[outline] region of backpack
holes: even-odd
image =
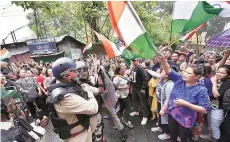
[[[83,126],[85,130],[88,130],[90,123],[90,116],[85,114],[76,114],[78,121],[74,123],[69,125],[65,119],[59,118],[54,107],[54,103],[59,103],[57,102],[63,100],[65,95],[69,93],[74,93],[77,95],[78,95],[87,100],[88,98],[87,92],[84,91],[80,85],[69,83],[56,83],[58,84],[54,84],[48,87],[48,91],[51,92],[55,89],[60,88],[62,88],[66,90],[65,92],[60,92],[60,95],[57,96],[55,100],[51,99],[53,97],[49,96],[47,99],[48,108],[53,126],[54,126],[54,132],[58,134],[59,134],[60,138],[63,139],[68,139],[71,135],[70,130],[79,125]]]
[[[224,93],[223,100],[223,109],[227,111],[230,111],[230,89],[229,89]]]

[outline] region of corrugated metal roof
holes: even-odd
[[[27,47],[28,46],[18,46],[14,48],[7,48],[7,49],[10,53],[12,55],[22,54],[28,52],[29,51]]]
[[[5,47],[11,54],[12,55],[22,54],[28,52],[29,52],[26,42],[26,41],[24,42],[11,43],[9,44],[1,45],[1,48]],[[75,42],[81,42],[79,43],[86,45],[80,41],[79,41],[73,37],[68,35],[62,35],[64,36],[54,37],[56,42],[57,43],[61,42],[64,38],[68,37],[73,39],[77,41]]]

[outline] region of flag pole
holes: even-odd
[[[87,44],[89,42],[88,39],[87,28],[85,20],[84,21],[85,33],[86,34]]]
[[[170,34],[170,43],[172,39],[172,26],[173,16],[172,17],[171,23]],[[172,9],[174,8],[174,2],[172,5]],[[172,15],[173,15],[173,11],[172,11]]]
[[[171,23],[170,34],[170,43],[172,39],[172,33],[171,35],[172,31],[172,21],[171,19]]]
[[[198,33],[196,33],[196,36],[197,44],[199,44],[198,41]]]

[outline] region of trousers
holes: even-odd
[[[177,142],[177,137],[180,136],[181,142],[189,142],[189,135],[191,130],[190,128],[186,128],[182,126],[169,114],[168,113],[168,118],[169,128],[170,132],[171,142]]]
[[[134,88],[133,91],[132,97],[133,103],[133,107],[135,112],[137,112],[142,111],[143,115],[143,117],[148,117],[148,111],[147,104],[146,95],[144,92],[142,95],[141,90],[141,88]]]

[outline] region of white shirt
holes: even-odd
[[[118,89],[116,92],[118,96],[119,94],[119,98],[126,98],[128,96],[129,92],[129,88],[127,88],[128,86],[128,77],[116,76],[115,76],[113,80],[114,85],[115,84]]]

